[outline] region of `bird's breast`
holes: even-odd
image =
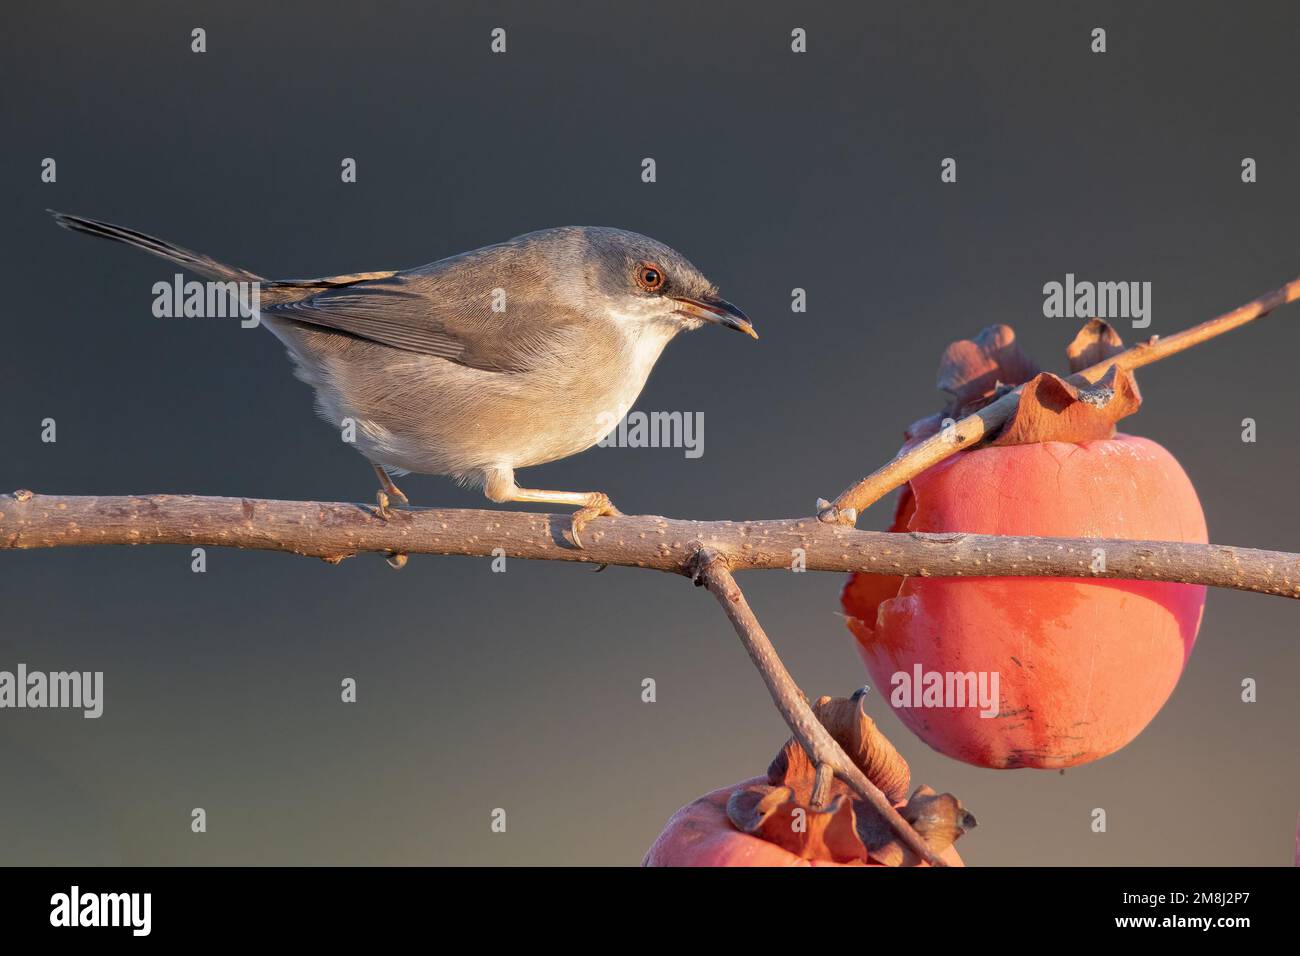
[[[536,428],[549,433],[539,444],[541,457],[528,464],[536,464],[572,455],[591,447],[615,429],[639,397],[652,369],[676,330],[638,329],[611,323],[612,327],[602,334],[585,336],[583,344],[568,353],[569,359],[559,374],[541,372],[539,377],[548,383],[531,391],[537,402]]]
[[[611,428],[627,413],[638,398],[654,366],[676,330],[652,326],[644,327],[621,325],[615,333],[603,339],[608,347],[603,355],[594,356],[587,368],[587,379],[613,419]]]

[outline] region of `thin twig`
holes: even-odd
[[[774,702],[796,738],[816,765],[826,765],[881,816],[904,844],[917,855],[934,866],[947,865],[890,803],[886,797],[851,760],[817,718],[775,650],[720,555],[702,547],[698,552],[695,565],[695,580],[714,595],[727,615],[768,688]]]
[[[819,763],[816,769],[814,782],[809,801],[810,807],[815,810],[823,810],[829,801],[830,787],[834,778],[834,769],[829,764]]]
[[[104,497],[51,496],[22,491],[0,497],[0,550],[97,545],[163,544],[275,550],[337,562],[361,552],[490,556],[641,567],[688,574],[697,541],[723,556],[733,571],[766,569],[864,572],[933,577],[1046,576],[1183,582],[1300,598],[1300,555],[1220,545],[1078,538],[1009,537],[952,533],[928,534],[863,531],[806,518],[758,521],[689,521],[652,516],[617,516],[594,519],[584,532],[584,549],[575,548],[566,538],[570,515],[464,509],[396,511],[386,520],[376,515],[372,505],[190,496]]]
[[[927,469],[962,450],[974,447],[986,437],[991,437],[1011,416],[1019,402],[1021,387],[1016,387],[985,407],[913,446],[847,489],[830,506],[819,508],[818,517],[824,522],[852,525],[865,509],[893,490]],[[1133,370],[1168,357],[1246,324],[1285,304],[1300,299],[1300,278],[1218,317],[1172,335],[1143,342],[1070,376],[1068,382],[1079,385],[1097,381],[1109,367],[1116,366],[1121,370]]]

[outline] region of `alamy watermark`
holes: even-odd
[[[49,919],[50,925],[57,928],[96,927],[113,927],[130,928],[134,936],[148,936],[151,931],[151,892],[109,893],[83,892],[75,883],[67,893],[54,893],[50,899],[51,911]]]
[[[19,663],[15,672],[0,670],[0,709],[9,708],[23,709],[58,708],[82,709],[85,719],[99,718],[103,712],[103,672],[53,672],[29,671],[25,663]]]
[[[912,708],[979,708],[981,718],[994,718],[1000,711],[1000,674],[996,671],[945,672],[925,671],[920,663],[915,663],[912,672],[900,671],[892,674],[890,702],[895,709]]]
[[[597,443],[598,447],[657,448],[682,448],[687,459],[700,458],[704,451],[704,412],[658,411],[654,412],[630,411],[621,420],[609,413],[602,413],[596,417],[598,425],[609,430]]]
[[[1047,318],[1108,319],[1129,319],[1133,328],[1147,328],[1151,323],[1151,281],[1109,282],[1076,281],[1074,273],[1067,273],[1064,282],[1050,281],[1042,287],[1044,297],[1043,314]]]
[[[202,318],[239,318],[241,327],[252,328],[260,325],[260,283],[255,281],[211,281],[185,280],[183,273],[175,273],[172,282],[160,281],[153,285],[153,316],[160,318],[197,317]]]

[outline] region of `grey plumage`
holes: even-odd
[[[718,296],[716,287],[674,249],[647,237],[608,227],[564,227],[539,231],[408,270],[362,273],[305,280],[268,280],[150,236],[107,223],[54,212],[57,223],[72,230],[124,242],[213,280],[260,283],[262,323],[287,347],[300,377],[315,389],[319,414],[337,428],[348,417],[356,423],[357,449],[388,471],[449,475],[483,487],[493,500],[560,500],[576,504],[575,493],[527,492],[514,484],[514,469],[561,459],[592,446],[615,426],[635,401],[663,348],[679,332],[710,321],[755,335],[744,314]]]

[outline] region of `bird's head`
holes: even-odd
[[[581,288],[572,290],[590,305],[598,304],[621,321],[657,326],[668,332],[696,329],[709,322],[759,338],[745,313],[719,295],[718,290],[689,260],[665,244],[634,232],[604,227],[583,227],[564,231],[563,242],[570,247],[564,257],[573,267]]]

